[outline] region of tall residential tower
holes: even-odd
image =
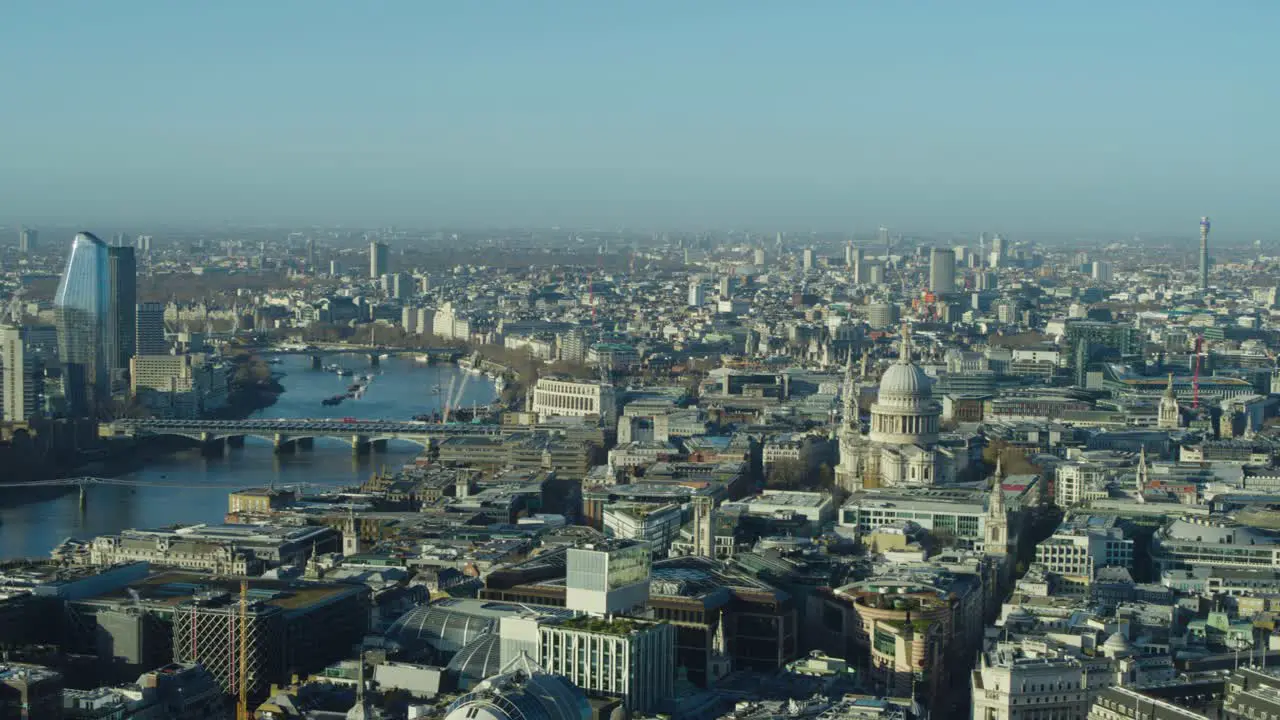
[[[110,287],[107,244],[91,233],[81,232],[76,235],[55,295],[54,304],[60,358],[63,368],[63,392],[67,406],[66,411],[73,416],[90,415],[110,394],[109,371],[111,360],[107,356],[105,339],[109,329]]]
[[[1199,286],[1202,291],[1208,289],[1209,265],[1208,240],[1210,229],[1210,219],[1206,216],[1201,218],[1200,223],[1199,275]]]
[[[389,247],[385,244],[374,240],[370,245],[370,278],[375,280],[379,278],[384,274],[388,272],[389,258]]]
[[[136,342],[137,269],[135,251],[132,246],[119,245],[108,248],[108,284],[109,290],[107,314],[108,331],[104,338],[104,342],[111,381],[116,384],[130,368],[130,361],[135,354]]]

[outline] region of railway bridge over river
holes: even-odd
[[[242,447],[245,437],[258,437],[271,441],[276,453],[291,452],[298,448],[311,448],[316,438],[336,438],[349,442],[353,452],[362,454],[374,449],[383,449],[389,440],[407,441],[428,448],[435,442],[452,437],[501,436],[501,426],[480,424],[323,418],[317,419],[177,420],[173,419],[123,419],[103,424],[103,436],[125,437],[176,436],[196,440],[207,451],[221,451],[225,446]]]

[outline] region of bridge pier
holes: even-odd
[[[79,484],[78,508],[81,514],[83,515],[87,508],[87,485],[84,481]]]
[[[353,435],[351,438],[351,444],[353,455],[361,455],[368,454],[370,450],[370,443],[365,436],[357,435]]]
[[[387,439],[381,439],[379,440],[375,440],[371,442],[372,450],[378,452],[386,452],[387,446]]]
[[[201,447],[201,454],[207,457],[218,457],[225,454],[227,447],[227,443],[225,438],[219,438],[210,440],[202,440]]]
[[[243,448],[245,444],[245,436],[239,435],[235,435],[226,437],[226,442],[229,447],[236,448]]]
[[[296,442],[291,439],[287,436],[281,433],[276,433],[274,439],[274,452],[278,454],[293,453],[296,449]]]
[[[322,369],[322,357],[319,355],[311,355],[311,369],[316,370]]]
[[[380,359],[379,354],[375,352],[370,352],[369,357],[370,367],[380,367]]]
[[[314,437],[303,437],[296,440],[297,448],[304,450],[312,450],[314,447]]]

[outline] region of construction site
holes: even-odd
[[[160,572],[122,589],[66,602],[66,647],[74,652],[96,655],[110,675],[127,678],[138,668],[151,668],[171,662],[201,664],[211,673],[228,696],[243,695],[255,699],[266,696],[272,684],[285,684],[295,676],[316,672],[332,662],[349,656],[369,626],[369,590],[366,586],[329,583],[305,583],[255,578],[218,577],[184,572]]]

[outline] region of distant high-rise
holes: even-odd
[[[890,253],[890,243],[891,239],[888,227],[882,226],[878,230],[878,240],[880,245],[884,248],[886,261]]]
[[[1007,253],[1006,241],[1000,234],[996,234],[992,240],[989,264],[992,267],[1004,267]]]
[[[930,255],[929,290],[936,294],[948,294],[955,292],[955,253],[951,249],[933,248]]]
[[[7,422],[21,422],[39,414],[40,377],[37,360],[27,344],[27,331],[23,328],[10,325],[0,325],[0,370],[3,374],[3,420]]]
[[[389,275],[391,281],[387,290],[388,294],[392,297],[398,300],[403,300],[411,297],[414,293],[414,286],[412,274],[402,272]]]
[[[1206,216],[1201,218],[1200,225],[1199,273],[1199,286],[1201,290],[1207,290],[1209,286],[1209,260],[1208,241],[1210,229],[1210,219]]]
[[[122,377],[129,368],[136,347],[136,326],[137,272],[135,249],[129,246],[115,246],[108,248],[108,279],[109,291],[107,315],[108,330],[104,339],[110,376],[113,382]]]
[[[863,284],[868,282],[869,278],[869,268],[865,256],[865,251],[861,248],[854,248],[851,266],[854,284]]]
[[[308,237],[306,244],[307,259],[306,260],[306,270],[310,273],[315,273],[316,269],[316,245],[314,237]]]
[[[802,259],[803,269],[806,271],[812,270],[815,262],[814,251],[812,248],[807,248],[803,250]]]
[[[165,337],[165,326],[164,321],[165,307],[162,303],[154,302],[149,302],[137,305],[136,318],[135,346],[137,355],[155,355],[168,354],[169,347]]]
[[[1092,278],[1101,282],[1110,282],[1112,279],[1112,267],[1110,262],[1100,261],[1094,261],[1091,265],[1091,274]]]
[[[389,262],[389,246],[383,243],[374,240],[370,245],[370,278],[375,280],[387,273]]]
[[[766,254],[764,248],[761,247],[754,250],[754,264],[758,267],[763,267],[766,263]]]
[[[110,285],[108,263],[108,245],[88,231],[76,235],[55,295],[54,304],[60,358],[63,368],[63,390],[68,412],[75,417],[91,414],[110,393],[109,363],[104,342],[108,331],[108,310],[110,306]]]
[[[689,285],[687,305],[690,307],[700,307],[705,304],[705,288],[699,282],[695,281]]]
[[[20,231],[19,242],[19,249],[21,253],[25,254],[37,251],[38,241],[38,230],[23,227]]]

